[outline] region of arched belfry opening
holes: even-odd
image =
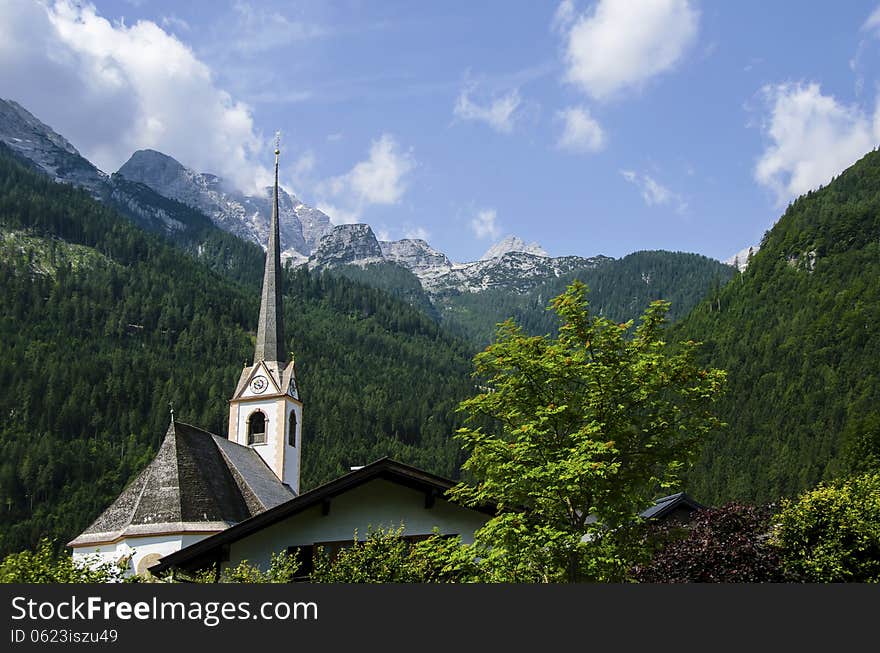
[[[290,410],[288,422],[288,444],[292,447],[296,447],[296,437],[297,421],[296,414],[295,410]]]
[[[248,436],[247,441],[249,445],[262,444],[266,444],[266,416],[262,411],[257,410],[248,417]]]

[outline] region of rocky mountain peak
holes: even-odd
[[[385,260],[379,244],[370,226],[366,224],[344,224],[335,226],[321,239],[317,248],[310,258],[308,264],[310,269],[321,268],[330,268],[341,265],[364,265],[383,262]]]
[[[402,239],[394,241],[380,241],[379,245],[386,260],[397,263],[409,269],[421,278],[438,276],[447,272],[452,268],[452,263],[445,254],[433,248],[425,241],[421,239]]]
[[[69,141],[42,122],[13,100],[0,100],[0,140],[21,156],[29,160],[45,173],[56,180],[87,188],[95,195],[99,194],[101,187],[107,182],[107,176],[83,157]]]
[[[483,255],[480,260],[488,260],[500,257],[509,252],[521,252],[549,258],[549,254],[536,242],[527,244],[521,239],[514,235],[510,235],[505,238],[488,249]]]

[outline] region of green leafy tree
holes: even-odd
[[[880,582],[880,473],[872,473],[821,485],[803,494],[796,501],[785,500],[779,513],[775,539],[781,548],[784,565],[789,573],[808,582]]]
[[[460,405],[470,419],[456,435],[470,456],[463,467],[473,480],[456,485],[451,496],[472,506],[494,501],[500,510],[477,534],[477,545],[486,546],[488,579],[523,582],[606,581],[622,580],[639,548],[633,533],[638,515],[659,488],[669,486],[694,454],[705,434],[721,425],[710,409],[725,380],[724,371],[700,368],[695,362],[696,342],[684,342],[673,353],[662,339],[668,302],[653,301],[634,330],[632,321],[620,324],[589,313],[585,286],[577,281],[550,303],[562,322],[557,337],[527,337],[511,319],[499,325],[495,342],[475,357],[475,376],[481,379],[480,393]]]
[[[34,551],[27,550],[7,555],[0,563],[0,583],[101,583],[122,581],[123,569],[111,563],[89,564],[93,561],[78,562],[68,553],[56,554],[54,544],[44,537]]]
[[[428,538],[413,542],[404,537],[404,527],[370,530],[365,540],[359,542],[356,531],[350,547],[343,548],[332,560],[323,550],[316,551],[314,569],[310,577],[311,582],[330,583],[427,583],[472,582],[479,580],[480,571],[474,549],[467,545],[463,545],[458,537],[445,537],[436,532]]]

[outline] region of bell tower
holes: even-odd
[[[279,479],[299,495],[300,488],[301,432],[303,405],[298,392],[294,360],[287,361],[284,345],[282,294],[282,274],[279,228],[278,175],[280,143],[276,134],[275,163],[275,176],[272,200],[272,211],[253,364],[243,369],[230,404],[228,439],[241,445],[252,447]]]

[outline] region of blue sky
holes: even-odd
[[[722,259],[757,241],[793,197],[825,182],[877,145],[880,129],[877,65],[880,13],[876,2],[704,2],[681,0],[445,2],[256,2],[165,2],[149,0],[35,3],[30,0],[11,0],[0,7],[0,97],[15,99],[67,137],[98,166],[114,172],[136,148],[154,147],[199,170],[218,173],[245,187],[266,181],[275,129],[283,131],[282,179],[304,202],[324,208],[335,221],[367,221],[382,238],[421,236],[456,260],[473,260],[507,233],[540,243],[553,255],[623,255],[643,248],[691,251]]]

